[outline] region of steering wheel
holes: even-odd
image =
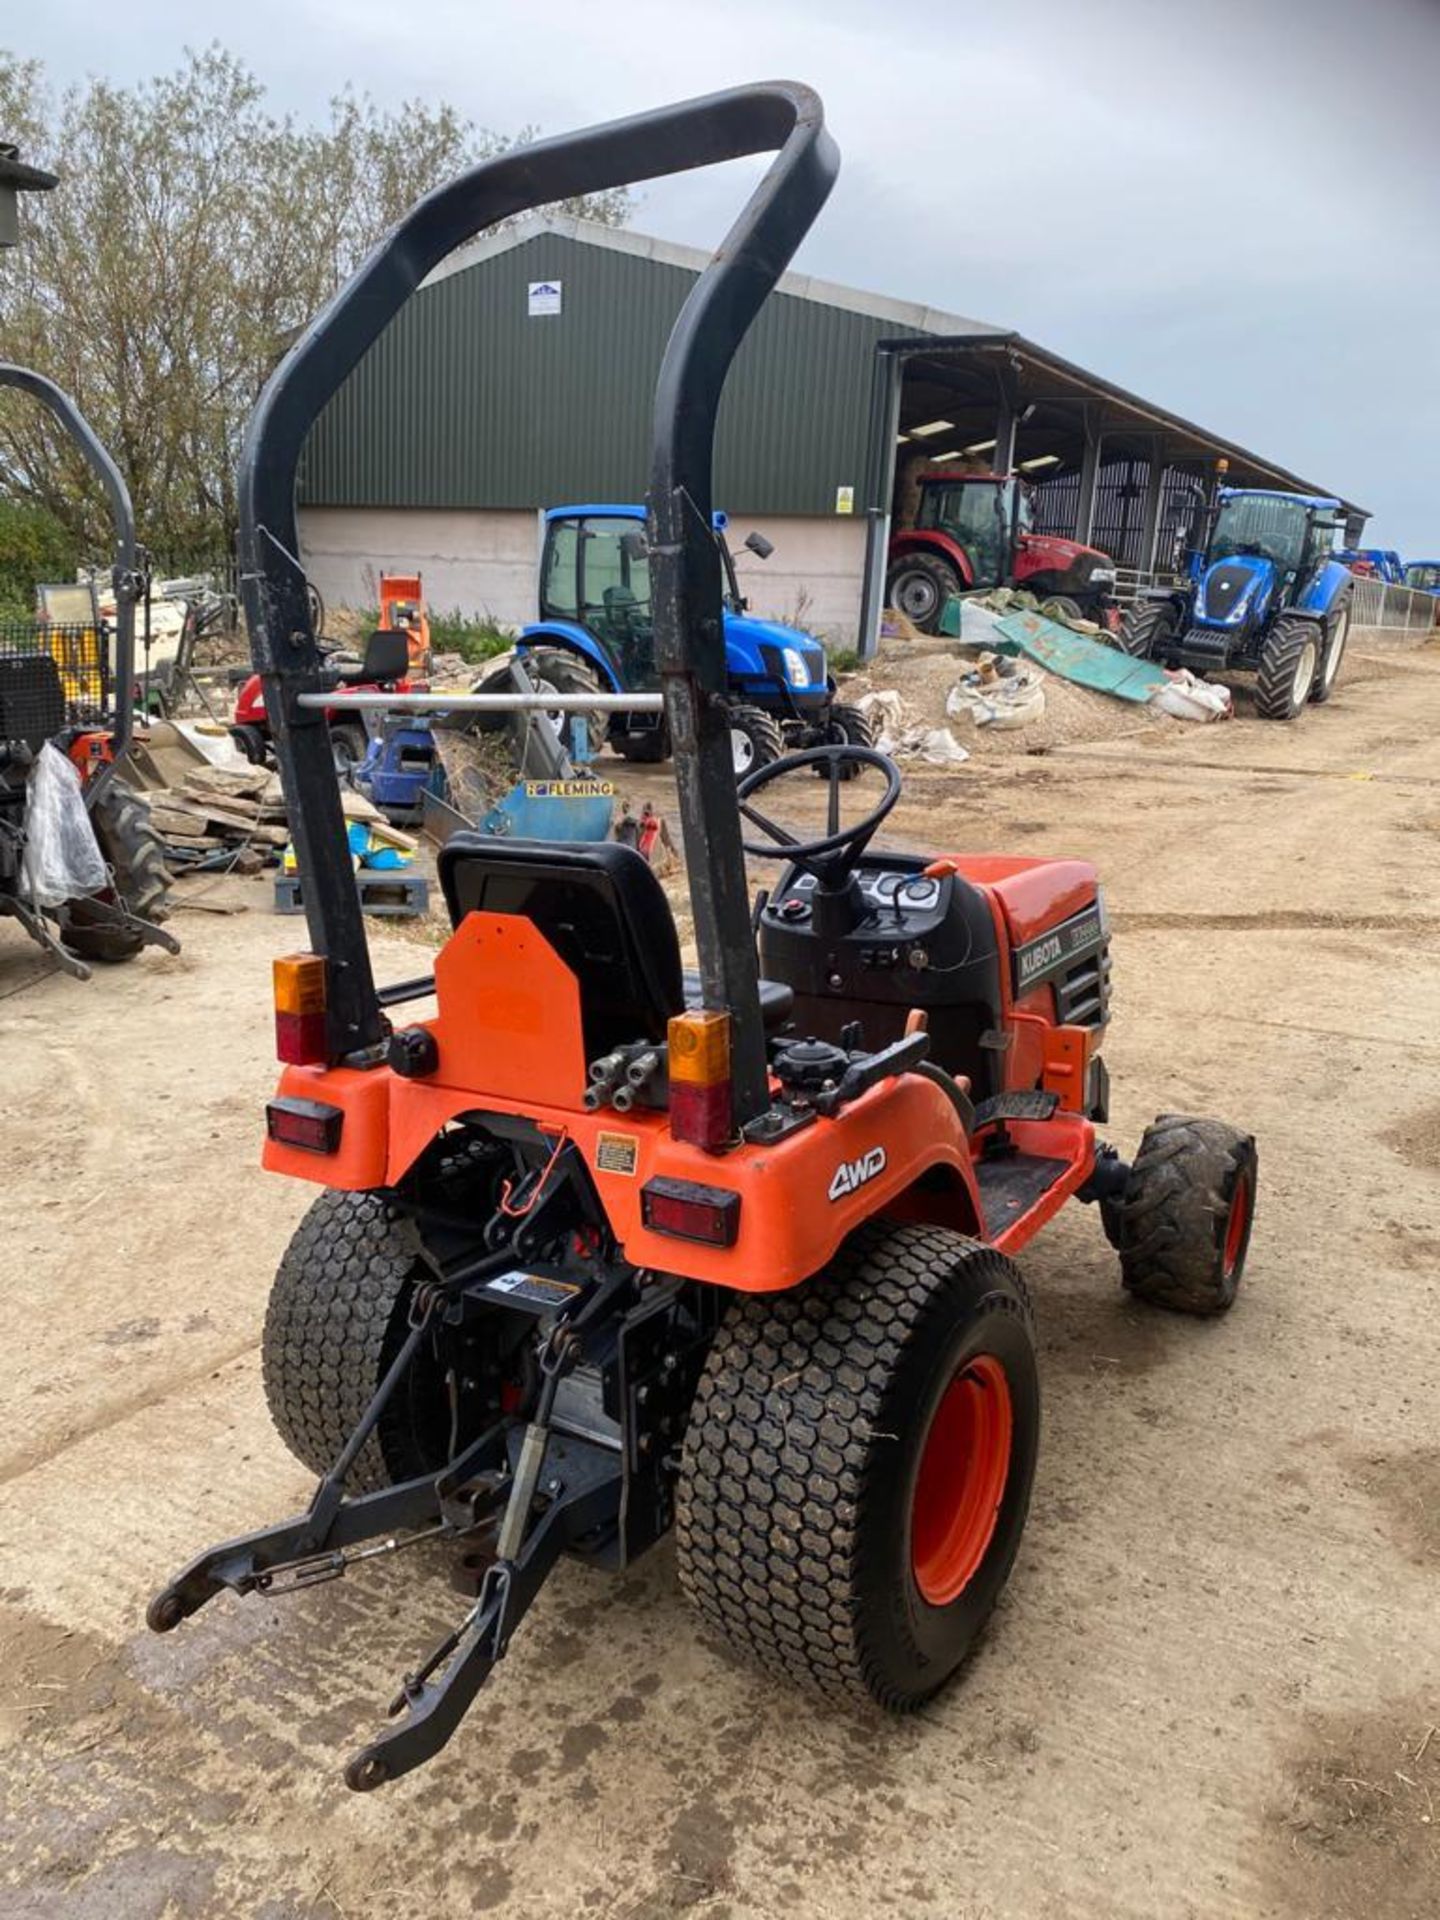
[[[789,860],[824,883],[833,883],[853,869],[878,829],[899,800],[902,787],[900,771],[891,759],[874,749],[847,743],[824,745],[782,757],[746,775],[736,786],[740,814],[769,838],[769,843],[741,841],[745,852],[753,857]],[[820,838],[801,840],[747,802],[764,787],[789,774],[812,769],[828,778],[828,833]],[[866,767],[877,768],[886,775],[886,791],[872,810],[850,828],[840,828],[841,786]]]

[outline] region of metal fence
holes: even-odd
[[[103,716],[109,705],[111,673],[110,649],[106,629],[89,624],[65,624],[41,622],[0,623],[0,659],[21,659],[47,655],[55,660],[68,725],[91,724]]]
[[[1434,595],[1390,584],[1376,578],[1356,576],[1352,596],[1352,625],[1372,630],[1413,633],[1426,633],[1433,629],[1440,618],[1440,598]]]

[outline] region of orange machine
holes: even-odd
[[[380,576],[380,598],[379,625],[380,629],[405,631],[409,658],[408,678],[413,682],[428,679],[433,659],[429,622],[423,595],[422,578],[418,572],[413,574],[385,573]]]
[[[1163,1116],[1129,1165],[1096,1136],[1107,1115],[1108,928],[1089,862],[917,853],[875,844],[902,793],[899,769],[869,746],[827,744],[734,778],[721,639],[721,581],[711,529],[710,458],[723,379],[748,325],[828,192],[836,161],[813,93],[779,83],[738,90],[504,156],[420,203],[290,354],[261,398],[240,475],[242,551],[255,664],[275,693],[276,744],[301,870],[312,948],[275,964],[274,1014],[283,1078],[266,1111],[265,1166],[321,1188],[279,1266],[265,1327],[265,1388],[278,1431],[321,1479],[304,1514],[206,1550],[156,1594],[149,1624],[167,1632],[221,1591],[278,1593],[342,1575],[354,1562],[424,1540],[454,1543],[468,1601],[454,1628],[406,1674],[384,1730],[348,1761],[346,1782],[367,1791],[420,1764],[449,1739],[562,1553],[620,1569],[674,1528],[680,1581],[707,1626],[776,1673],[835,1697],[911,1709],[955,1675],[1004,1587],[1025,1525],[1039,1441],[1040,1384],[1029,1295],[1014,1258],[1069,1198],[1097,1206],[1135,1296],[1200,1314],[1229,1308],[1245,1262],[1257,1178],[1254,1141],[1219,1122]],[[432,973],[375,983],[320,714],[365,697],[321,688],[295,605],[293,491],[304,432],[403,300],[454,244],[524,203],[777,147],[779,156],[680,314],[659,377],[646,545],[699,968],[686,971],[672,901],[636,847],[455,833],[437,859],[450,925]],[[409,695],[394,709],[487,711],[498,695]],[[512,698],[583,710],[602,696],[545,691]],[[752,898],[746,857],[779,865],[774,886]],[[772,816],[770,791],[786,781],[796,819]]]

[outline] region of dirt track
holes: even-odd
[[[899,1915],[996,1920],[1078,1916],[1419,1920],[1440,1911],[1440,1030],[1439,652],[1355,659],[1332,705],[1292,729],[1236,723],[913,778],[895,839],[1096,857],[1115,926],[1114,1138],[1127,1149],[1156,1109],[1209,1109],[1255,1129],[1263,1190],[1246,1292],[1223,1324],[1191,1325],[1127,1306],[1094,1215],[1073,1208],[1024,1260],[1039,1303],[1047,1428],[1030,1528],[1006,1600],[965,1679],[904,1724],[852,1721],[774,1687],[700,1641],[664,1549],[623,1580],[562,1568],[458,1737],[437,1763],[379,1794],[350,1796],[337,1775],[411,1658],[456,1616],[438,1564],[403,1561],[283,1602],[221,1602],[165,1640],[140,1625],[148,1593],[198,1546],[297,1505],[307,1484],[265,1421],[256,1345],[269,1276],[309,1193],[256,1170],[258,1114],[271,1082],[267,963],[298,931],[265,911],[264,883],[228,883],[207,896],[248,910],[176,917],[186,950],[77,984],[46,977],[17,932],[0,926],[8,1361],[0,1394],[0,1915],[110,1917],[622,1914],[632,1920]],[[414,970],[415,947],[382,941],[381,975]]]

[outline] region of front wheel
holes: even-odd
[[[1171,1114],[1160,1116],[1146,1131],[1113,1217],[1124,1285],[1132,1293],[1155,1304],[1196,1315],[1211,1316],[1227,1311],[1235,1300],[1247,1257],[1256,1199],[1258,1160],[1254,1138],[1218,1121]]]
[[[1351,609],[1348,596],[1335,612],[1330,625],[1322,664],[1310,694],[1310,702],[1317,705],[1324,704],[1329,698],[1337,679],[1347,643],[1351,619]]]
[[[952,567],[934,557],[921,553],[902,559],[891,569],[886,582],[887,604],[901,613],[920,631],[927,634],[937,633],[946,599],[959,595],[962,589],[960,578]]]
[[[1167,643],[1173,639],[1177,630],[1177,620],[1174,608],[1167,603],[1145,605],[1132,605],[1126,612],[1117,638],[1120,650],[1137,658],[1152,659],[1163,656]]]
[[[1283,616],[1275,625],[1262,647],[1256,679],[1255,704],[1257,715],[1267,720],[1290,721],[1302,713],[1316,683],[1319,665],[1319,630],[1315,622]]]
[[[855,1234],[826,1272],[791,1294],[740,1297],[708,1356],[686,1436],[677,1503],[678,1568],[687,1596],[710,1626],[765,1668],[835,1697],[913,1710],[941,1688],[969,1654],[1005,1583],[1025,1525],[1038,1447],[1040,1403],[1030,1304],[1017,1269],[993,1249],[936,1228],[871,1224]]]
[[[733,766],[737,781],[781,758],[785,751],[784,737],[778,722],[762,709],[747,705],[734,705],[728,710]]]
[[[837,702],[831,705],[826,716],[823,744],[851,745],[872,749],[876,746],[876,730],[869,716],[859,708]],[[846,781],[855,778],[861,769],[854,764],[837,768],[837,778]],[[828,778],[828,769],[818,765],[815,770],[817,778]]]

